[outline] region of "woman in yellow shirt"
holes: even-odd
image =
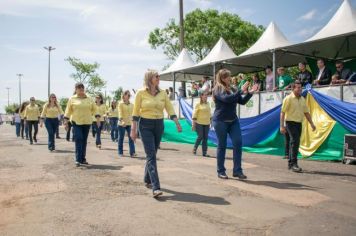
[[[25,110],[28,104],[29,106],[29,103],[27,102],[23,102],[21,105],[20,111],[21,123],[21,131],[20,131],[22,139],[24,139],[24,133],[25,131],[26,140],[30,139],[29,138],[28,135],[29,137],[28,130],[28,125],[26,123],[24,117],[25,119]]]
[[[123,144],[125,133],[126,130],[129,140],[129,151],[130,157],[134,157],[135,155],[135,146],[133,141],[130,136],[132,120],[133,104],[130,103],[130,92],[131,91],[127,90],[122,94],[122,98],[120,103],[119,104],[118,115],[119,113],[119,126],[118,130],[119,130],[118,151],[119,156],[122,157],[123,155]]]
[[[100,149],[101,147],[101,133],[104,126],[104,123],[106,111],[107,110],[103,100],[103,96],[100,94],[98,94],[95,99],[96,99],[95,103],[96,111],[95,116],[95,120],[93,123],[93,130],[96,136],[96,147]]]
[[[160,189],[160,184],[157,169],[156,155],[164,129],[164,124],[163,120],[164,116],[163,112],[164,108],[176,124],[178,132],[181,132],[181,127],[176,116],[172,105],[166,92],[159,88],[159,75],[157,71],[149,70],[145,73],[144,80],[144,88],[138,91],[136,94],[133,112],[133,120],[131,132],[131,138],[135,141],[137,137],[137,123],[139,120],[139,128],[140,134],[144,147],[146,155],[146,164],[144,177],[144,181],[147,187],[152,187],[154,197],[162,196],[162,191]]]
[[[76,165],[77,167],[83,164],[88,164],[86,158],[86,154],[87,140],[91,123],[92,125],[92,118],[95,114],[96,110],[95,105],[91,98],[86,95],[85,92],[84,85],[81,83],[77,83],[75,86],[75,95],[70,98],[67,104],[64,117],[66,130],[68,130],[68,123],[70,118],[74,132],[75,146]]]
[[[34,97],[31,97],[30,100],[30,104],[26,107],[25,111],[24,118],[29,128],[29,133],[30,143],[32,146],[34,140],[35,143],[37,143],[38,123],[39,123],[40,113],[38,105],[35,103],[36,101]],[[32,138],[32,135],[32,128],[34,128],[34,134]]]
[[[112,101],[110,109],[107,112],[107,113],[109,120],[111,131],[111,138],[113,142],[116,142],[118,139],[118,114],[117,103],[116,101]]]
[[[202,142],[202,153],[204,157],[210,157],[207,153],[208,146],[207,145],[209,130],[211,119],[211,112],[210,105],[207,100],[208,94],[207,92],[204,92],[200,94],[200,103],[196,104],[196,105],[193,112],[192,119],[192,130],[197,132],[198,136],[195,143],[193,151],[193,154],[196,154],[197,149],[201,142]]]
[[[48,148],[51,152],[55,150],[55,136],[57,128],[59,124],[58,116],[62,115],[63,113],[62,109],[59,104],[58,105],[57,99],[55,94],[51,94],[49,98],[49,101],[44,105],[41,116],[41,120],[40,127],[42,128],[44,122],[48,133]]]

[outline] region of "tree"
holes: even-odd
[[[63,97],[59,99],[59,104],[61,107],[63,111],[65,111],[69,98],[65,98]]]
[[[15,104],[9,104],[9,106],[5,106],[5,110],[6,114],[14,114],[17,108],[19,108],[19,105],[14,103]]]
[[[113,100],[118,101],[122,100],[121,99],[121,97],[123,93],[123,88],[121,87],[120,86],[117,90],[113,91],[112,90]]]
[[[107,82],[100,77],[100,75],[95,71],[101,66],[96,62],[92,63],[94,64],[86,63],[82,62],[81,60],[74,57],[69,57],[65,60],[67,61],[75,68],[76,72],[71,74],[71,76],[75,81],[76,82],[80,82],[84,84],[86,88],[87,93],[93,96],[94,95],[99,92],[105,87],[106,83]]]
[[[238,15],[224,12],[220,13],[216,10],[208,10],[204,11],[197,9],[185,15],[184,26],[185,34],[184,38],[185,42],[185,47],[192,53],[195,60],[198,61],[202,60],[210,51],[219,39],[221,36],[225,39],[232,49],[237,55],[241,53],[251,46],[260,36],[264,30],[264,26],[258,26],[242,20]],[[170,19],[164,28],[156,28],[151,32],[150,32],[148,41],[153,49],[157,49],[158,47],[162,47],[165,54],[169,59],[173,60],[180,54],[179,45],[179,34],[180,30],[174,19]]]

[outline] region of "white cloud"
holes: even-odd
[[[308,38],[315,34],[318,29],[319,31],[320,27],[321,26],[308,26],[310,27],[306,27],[302,29],[296,33],[297,36],[303,38]]]
[[[298,18],[298,20],[310,20],[314,19],[315,15],[316,17],[317,10],[315,9],[312,10],[303,15]]]

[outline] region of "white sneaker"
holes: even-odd
[[[153,192],[153,197],[156,198],[162,195],[164,193],[160,190],[156,190],[154,191]]]

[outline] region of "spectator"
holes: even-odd
[[[198,93],[199,87],[196,83],[193,82],[192,84],[191,95],[193,97],[197,97],[199,92]]]
[[[252,76],[252,85],[250,86],[254,86],[256,83],[258,86],[258,90],[257,88],[256,92],[263,91],[263,83],[260,79],[258,73],[254,73]]]
[[[239,73],[237,77],[238,77],[238,83],[239,81],[238,88],[240,90],[242,90],[243,86],[247,81],[247,80],[244,74],[243,73]]]
[[[172,87],[169,87],[169,90],[168,95],[170,100],[174,100],[174,92]]]
[[[266,85],[266,91],[269,91],[270,92],[274,90],[274,74],[272,69],[271,66],[267,66],[265,70],[266,74],[266,79],[265,77]]]
[[[285,90],[290,88],[292,83],[293,83],[293,80],[291,76],[287,74],[285,74],[285,68],[283,67],[279,67],[277,70],[278,76],[279,74],[278,81],[278,86],[274,89],[277,90]]]
[[[318,59],[317,64],[319,71],[315,81],[314,82],[315,85],[329,85],[331,82],[331,71],[325,66],[325,62],[324,59]]]
[[[201,81],[202,85],[201,89],[199,89],[199,92],[202,93],[208,93],[209,95],[210,91],[210,83],[208,79],[210,78],[208,76],[204,76]],[[198,94],[197,95],[198,97]]]
[[[331,84],[329,85],[336,85],[345,83],[345,81],[341,79],[340,75],[338,74],[334,74],[332,77]]]
[[[300,62],[298,65],[299,71],[300,71],[297,75],[297,81],[298,79],[301,83],[303,87],[307,85],[308,84],[312,84],[313,80],[313,76],[312,76],[311,72],[306,69],[306,63],[304,62]]]
[[[238,90],[238,78],[236,77],[232,77],[231,86],[232,89],[236,91]]]
[[[345,82],[349,80],[349,79],[352,74],[352,71],[350,69],[346,68],[344,68],[344,65],[342,61],[336,61],[335,66],[336,64],[336,73],[340,78],[339,84],[347,83]]]

